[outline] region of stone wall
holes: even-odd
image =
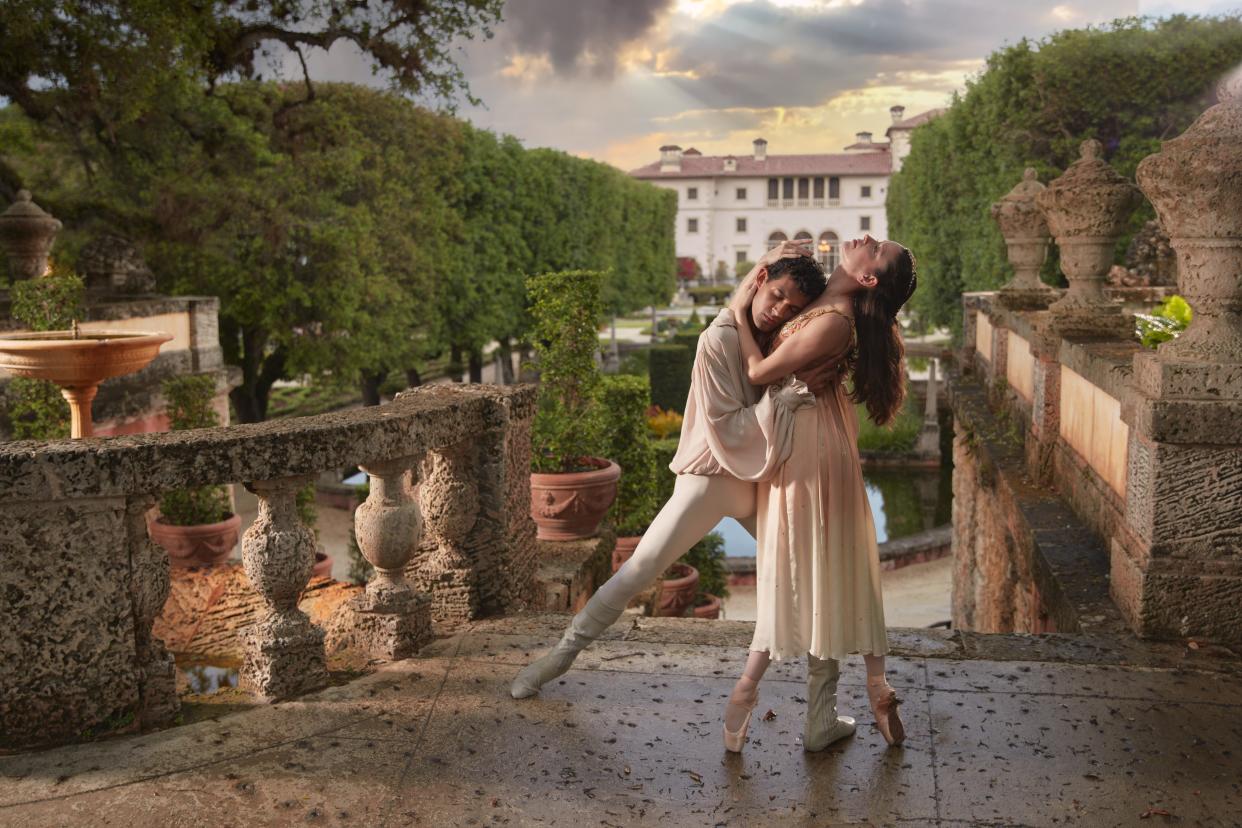
[[[371,494],[354,515],[359,543],[378,576],[328,624],[329,646],[346,642],[388,659],[414,652],[430,633],[430,606],[443,606],[446,619],[524,609],[536,592],[534,530],[529,518],[529,425],[534,409],[534,387],[436,386],[405,392],[389,405],[289,420],[192,431],[39,443],[22,441],[0,444],[0,659],[0,747],[72,740],[90,728],[165,722],[177,712],[171,659],[151,630],[169,592],[168,556],[147,538],[145,516],[156,495],[170,488],[244,481],[260,498],[258,518],[242,542],[246,577],[260,597],[261,619],[244,630],[243,681],[263,698],[287,698],[325,683],[325,632],[296,607],[309,578],[315,543],[293,507],[296,491],[323,469],[360,464],[372,474]],[[415,548],[433,536],[434,558],[453,577],[410,585],[402,574]],[[415,498],[420,473],[430,481]],[[451,456],[448,473],[433,470]],[[419,502],[428,516],[424,532]]]

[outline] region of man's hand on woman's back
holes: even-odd
[[[841,360],[824,360],[819,362],[813,363],[796,372],[795,376],[806,384],[812,393],[818,396],[826,392],[840,381],[843,364]]]

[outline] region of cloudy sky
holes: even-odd
[[[629,169],[657,159],[660,144],[675,143],[711,154],[746,153],[754,137],[767,137],[771,153],[838,151],[864,129],[883,139],[891,104],[905,105],[907,116],[944,104],[993,50],[1021,39],[1138,14],[1161,16],[1176,12],[1215,14],[1242,10],[1242,0],[1001,0],[828,0],[508,0],[495,39],[464,44],[459,61],[481,106],[462,105],[458,114],[481,126],[517,135],[528,146],[552,146]],[[369,74],[346,54],[329,54],[316,61],[315,74],[364,79]]]

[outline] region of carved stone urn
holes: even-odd
[[[999,290],[999,298],[1004,305],[1012,309],[1044,309],[1057,298],[1057,292],[1040,281],[1039,272],[1046,259],[1050,238],[1047,224],[1035,201],[1037,195],[1047,188],[1036,179],[1036,169],[1028,167],[1024,171],[1022,180],[1007,194],[991,206],[990,214],[998,225],[1006,243],[1009,262],[1014,270],[1014,277]]]
[[[56,235],[62,227],[62,223],[47,213],[32,201],[32,194],[24,189],[17,192],[17,200],[0,215],[0,245],[8,256],[11,264],[13,279],[33,279],[42,276],[46,272],[48,258]]]
[[[1160,151],[1144,159],[1137,168],[1138,185],[1152,202],[1176,254],[1178,291],[1192,307],[1194,319],[1181,335],[1159,346],[1158,352],[1165,361],[1242,364],[1242,72],[1237,72],[1217,87],[1219,103],[1205,111],[1182,135],[1164,142]]]
[[[1138,189],[1109,166],[1102,158],[1102,147],[1099,141],[1092,139],[1081,143],[1081,158],[1034,197],[1060,250],[1062,270],[1070,283],[1065,295],[1049,307],[1059,330],[1094,335],[1124,335],[1131,326],[1130,319],[1122,314],[1120,303],[1111,302],[1103,290],[1112,263],[1115,246],[1140,198]]]

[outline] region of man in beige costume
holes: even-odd
[[[644,534],[632,557],[590,598],[553,649],[521,671],[511,685],[513,698],[533,696],[544,683],[566,672],[579,652],[619,618],[627,604],[725,517],[735,517],[753,537],[755,533],[756,483],[770,477],[790,455],[794,410],[814,402],[814,394],[836,379],[836,366],[819,366],[798,377],[802,379],[766,393],[750,384],[742,357],[734,313],[726,307],[699,337],[679,448],[669,468],[678,475],[672,496]],[[752,275],[760,283],[750,311],[752,325],[764,335],[776,330],[824,290],[824,272],[800,244],[787,242],[763,256]]]

